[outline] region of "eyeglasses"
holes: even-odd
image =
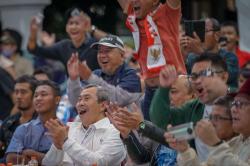
[[[225,71],[219,71],[213,70],[209,68],[210,69],[203,70],[198,73],[191,73],[188,77],[190,81],[195,81],[200,77],[208,77],[212,76],[216,73],[221,73]]]
[[[206,34],[208,32],[214,31],[212,32],[220,31],[220,29],[216,28],[214,29],[205,29]]]
[[[232,102],[231,106],[236,108],[239,109],[244,108],[242,107],[246,106],[250,105],[250,102],[244,101],[246,102],[242,101],[236,100]]]
[[[217,115],[209,115],[209,120],[212,121],[220,121],[218,120],[225,121],[230,121],[233,119],[229,117],[225,117]]]

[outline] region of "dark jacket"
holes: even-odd
[[[44,47],[36,46],[36,48],[32,50],[29,49],[30,52],[36,56],[47,58],[48,58],[61,61],[64,65],[66,69],[67,67],[67,62],[71,56],[72,53],[78,52],[79,54],[79,58],[81,61],[85,61],[86,59],[87,64],[90,68],[92,70],[98,69],[99,67],[99,65],[97,61],[97,51],[89,46],[97,41],[93,38],[87,38],[86,40],[80,47],[76,48],[73,44],[71,40],[67,39],[62,40],[49,47]]]

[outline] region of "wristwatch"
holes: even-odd
[[[91,36],[93,36],[97,28],[95,25],[92,25],[91,28],[91,33],[90,31]]]
[[[145,122],[143,120],[139,125],[139,131],[138,129],[139,132],[144,130],[146,126]]]

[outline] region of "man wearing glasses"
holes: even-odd
[[[250,127],[249,129],[250,123],[250,79],[248,79],[243,86],[237,93],[233,94],[234,98],[231,109],[232,119],[232,126],[234,131],[240,135],[233,138],[228,142],[223,142],[222,139],[213,132],[208,132],[206,127],[200,128],[199,135],[203,136],[203,140],[206,144],[210,145],[216,145],[211,148],[209,156],[210,160],[211,159],[209,164],[213,165],[228,166],[226,165],[241,166],[246,166],[250,164]]]
[[[225,49],[221,49],[219,45],[219,40],[221,36],[220,29],[220,24],[217,19],[211,18],[206,18],[205,21],[205,40],[203,44],[198,36],[199,35],[194,35],[194,37],[193,38],[188,36],[182,36],[180,40],[182,48],[189,53],[186,60],[186,64],[188,73],[190,73],[196,56],[201,56],[202,53],[207,52],[217,54],[223,58],[226,62],[229,75],[229,77],[227,83],[230,87],[238,88],[238,82],[237,82],[239,70],[238,61],[237,57],[234,53],[226,51]]]
[[[190,82],[195,94],[198,99],[190,102],[177,109],[170,107],[169,96],[169,88],[176,79],[177,77],[177,72],[173,66],[167,66],[161,71],[160,78],[161,88],[158,89],[153,99],[150,110],[150,117],[153,123],[157,125],[162,128],[166,128],[167,124],[172,124],[173,126],[191,121],[195,123],[202,119],[208,118],[212,110],[212,105],[215,99],[226,94],[228,90],[228,86],[226,84],[228,78],[227,67],[225,63],[221,57],[215,54],[209,53],[205,53],[198,57],[197,57],[194,63],[191,74],[190,73],[189,78]],[[195,138],[195,142],[191,142],[191,146],[196,148],[200,161],[204,161],[207,159],[208,151],[207,147],[199,138]]]
[[[229,141],[233,139],[233,137],[237,135],[236,134],[233,130],[233,124],[232,120],[231,109],[233,98],[232,96],[223,96],[216,99],[213,104],[213,110],[211,114],[209,116],[209,121],[205,119],[198,122],[195,128],[196,133],[195,131],[196,136],[200,138],[206,144],[212,146],[209,148],[215,148],[223,141],[219,141],[221,140],[225,141]],[[172,135],[168,133],[169,134],[165,134],[166,138],[166,140],[172,148],[178,151],[178,164],[183,166],[192,165],[201,165],[197,158],[197,156],[194,150],[188,146],[188,145],[187,141],[180,141],[180,142],[176,144],[176,142],[172,136]],[[204,165],[216,165],[211,163],[213,160],[211,156],[209,156],[207,162],[206,160],[206,164],[202,163]],[[219,139],[211,142],[209,142],[215,138]]]

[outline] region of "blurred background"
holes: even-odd
[[[0,20],[3,28],[13,28],[19,30],[23,36],[24,39],[23,44],[23,49],[26,44],[27,39],[26,38],[28,32],[30,17],[33,15],[38,15],[40,12],[44,17],[42,24],[42,29],[50,33],[55,33],[57,40],[59,40],[66,37],[65,28],[64,13],[67,8],[74,6],[79,6],[90,16],[92,20],[92,24],[105,31],[110,33],[117,34],[123,36],[131,36],[130,32],[126,29],[125,24],[125,16],[119,6],[116,0],[47,0],[0,0]],[[237,21],[236,9],[235,4],[235,0],[182,0],[182,11],[184,19],[200,19],[208,16],[217,18],[221,22],[226,20],[230,20]]]

